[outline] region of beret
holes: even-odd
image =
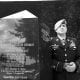
[[[55,31],[59,28],[62,23],[67,24],[66,20],[64,19],[60,19],[62,20],[57,21],[55,25],[54,24],[54,29]]]

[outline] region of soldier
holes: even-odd
[[[52,60],[53,64],[52,62],[52,67],[56,72],[56,79],[54,80],[80,80],[80,76],[78,72],[79,64],[80,60],[79,57],[80,59],[79,44],[77,46],[77,43],[76,38],[68,37],[66,36],[67,30],[67,21],[64,19],[59,20],[56,24],[55,23],[54,29],[57,34],[57,37],[52,37],[50,43],[49,50],[50,52],[48,53],[52,54],[52,58],[53,62]]]

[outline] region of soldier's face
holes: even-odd
[[[67,30],[67,28],[66,24],[61,24],[60,27],[55,31],[59,34],[66,34]]]

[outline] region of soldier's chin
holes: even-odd
[[[66,34],[66,32],[59,32],[61,33],[57,33],[60,34]]]

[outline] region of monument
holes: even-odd
[[[27,10],[22,10],[24,11],[20,11],[11,15],[0,18],[0,64],[1,62],[0,70],[1,68],[0,73],[0,80],[29,80],[27,79],[34,80],[38,80],[37,77],[39,78],[39,69],[40,71],[39,62],[39,32],[38,21],[38,17],[34,15],[30,12]]]

